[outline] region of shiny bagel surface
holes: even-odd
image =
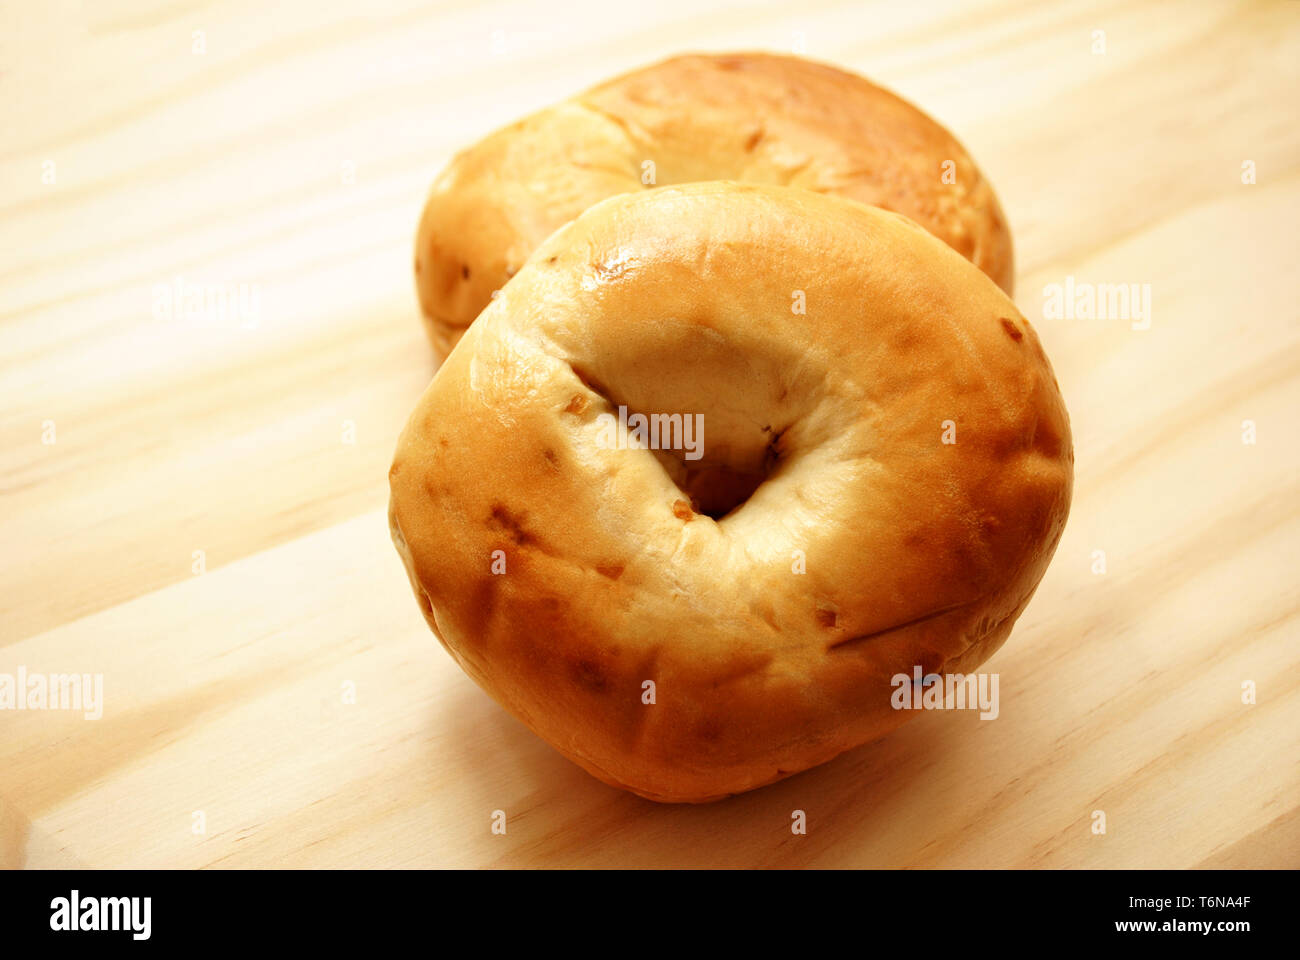
[[[402,433],[390,473],[392,534],[428,624],[466,672],[536,733],[598,778],[658,801],[705,801],[748,790],[808,768],[888,731],[908,715],[889,706],[897,674],[970,672],[998,648],[1034,592],[1063,530],[1071,495],[1073,457],[1067,413],[1038,337],[1007,296],[976,267],[902,215],[800,189],[708,181],[617,195],[596,205],[545,241],[468,331],[433,379]],[[704,456],[693,464],[676,451],[610,447],[600,433],[620,406],[643,414],[701,414]]]
[[[444,356],[491,298],[553,231],[607,196],[693,181],[726,180],[799,187],[872,204],[907,215],[976,264],[1009,294],[1012,290],[1013,258],[1010,234],[995,194],[963,147],[941,126],[908,102],[854,74],[800,57],[765,54],[684,55],[626,74],[499,130],[456,156],[432,185],[418,230],[415,263],[417,288],[427,331],[437,351]]]

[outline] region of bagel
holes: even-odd
[[[826,65],[791,56],[740,54],[678,57],[629,73],[500,130],[456,156],[433,184],[418,229],[415,260],[416,283],[426,330],[437,352],[444,356],[498,290],[547,236],[598,201],[619,193],[646,191],[649,186],[718,179],[801,187],[873,204],[907,215],[976,264],[1010,295],[1012,291],[1013,257],[1009,230],[995,194],[965,150],[942,126],[908,103],[860,77]]]
[[[1073,457],[1067,411],[1037,335],[1007,296],[978,269],[905,216],[796,188],[714,181],[616,195],[593,206],[546,241],[485,310],[434,377],[400,436],[390,473],[390,528],[428,625],[467,674],[541,737],[598,778],[654,800],[700,802],[751,789],[813,766],[888,731],[908,714],[891,708],[892,677],[974,670],[1004,641],[1043,574],[1064,527],[1071,494]],[[635,414],[702,417],[702,451],[646,448],[626,426]]]

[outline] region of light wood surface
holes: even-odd
[[[1295,292],[1300,194],[1300,3],[657,3],[215,4],[155,2],[5,4],[0,24],[0,671],[102,673],[103,718],[56,710],[0,711],[0,865],[29,867],[727,865],[826,866],[1300,866],[1300,452],[1300,311]],[[1007,645],[983,668],[1001,675],[1001,717],[929,712],[886,739],[768,789],[705,807],[657,806],[601,785],[553,752],[465,678],[425,628],[385,529],[386,472],[397,432],[434,368],[418,323],[411,275],[413,231],[427,185],[452,151],[500,125],[605,77],[676,51],[795,47],[860,72],[912,99],[958,134],[999,190],[1017,240],[1018,304],[1043,337],[1071,411],[1078,460],[1073,513],[1053,565]],[[1150,284],[1152,320],[1044,318],[1045,286],[1077,282]],[[165,315],[166,287],[176,282],[257,289],[256,317]],[[791,834],[794,809],[807,811],[808,834]],[[507,813],[506,835],[490,832],[494,810]]]

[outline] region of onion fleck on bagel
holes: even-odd
[[[762,54],[682,56],[624,75],[500,130],[456,156],[434,183],[419,226],[415,262],[417,287],[426,329],[437,351],[444,356],[489,301],[548,235],[595,203],[612,195],[685,182],[721,179],[800,187],[876,205],[907,215],[972,261],[1010,294],[1013,274],[1012,240],[996,196],[966,151],[944,128],[909,103],[854,74],[797,57]]]
[[[392,534],[430,627],[469,675],[542,738],[600,779],[659,801],[704,801],[747,790],[811,767],[889,730],[908,715],[889,706],[895,674],[971,671],[1000,646],[1032,595],[1061,536],[1070,503],[1073,457],[1067,413],[1039,338],[1008,297],[978,269],[904,216],[794,188],[706,182],[611,197],[548,239],[478,319],[435,376],[402,433],[390,473]],[[703,457],[599,442],[619,408],[644,414],[702,414]]]

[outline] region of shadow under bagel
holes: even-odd
[[[724,868],[746,864],[754,846],[784,835],[783,851],[763,866],[804,866],[817,857],[856,856],[906,827],[906,815],[930,771],[943,768],[949,755],[977,755],[987,738],[954,736],[952,725],[971,718],[932,715],[844,753],[826,763],[758,789],[703,804],[662,804],[597,781],[537,738],[526,726],[503,711],[474,709],[479,692],[462,685],[454,696],[437,702],[429,721],[448,733],[449,750],[463,752],[462,804],[469,809],[500,811],[505,833],[475,832],[475,843],[500,867],[511,867],[522,845],[532,859],[549,867],[649,867]],[[658,825],[653,848],[623,839],[625,813],[631,809],[642,824]],[[509,766],[515,786],[503,795],[500,765]],[[795,833],[795,814],[802,814],[808,832]],[[883,858],[865,865],[885,867],[900,865]],[[544,821],[529,815],[537,807],[547,808]],[[916,845],[922,849],[931,838],[918,831]],[[494,760],[483,763],[485,745]],[[506,837],[509,845],[493,847]]]

